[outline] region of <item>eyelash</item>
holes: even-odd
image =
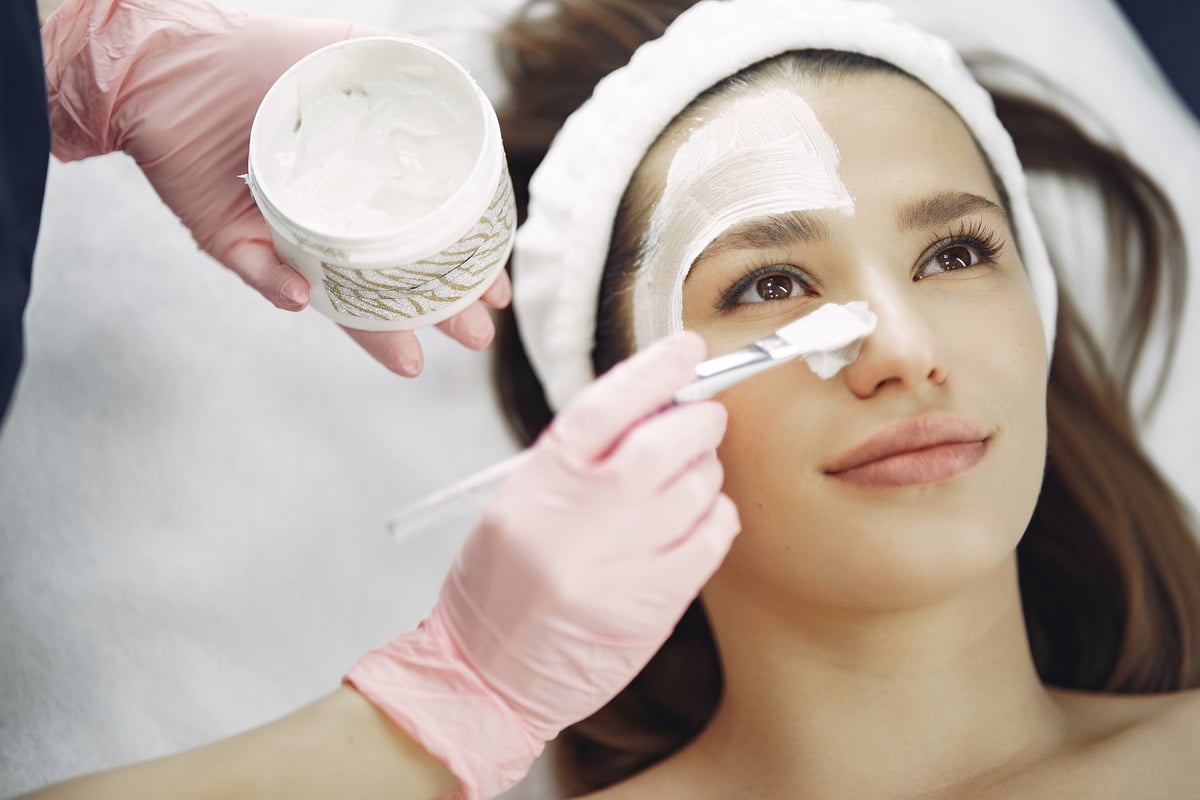
[[[980,263],[992,263],[1006,244],[994,231],[986,226],[982,220],[975,220],[969,223],[961,222],[956,230],[948,237],[937,236],[932,239],[922,252],[927,254],[918,263],[919,268],[924,268],[940,253],[951,247],[958,245],[967,245],[976,250],[980,258]]]
[[[716,304],[716,309],[720,311],[726,311],[738,306],[737,299],[759,279],[772,275],[785,275],[797,281],[802,287],[811,288],[811,284],[808,278],[797,269],[764,257],[757,266],[727,289]]]
[[[938,236],[933,238],[921,252],[929,254],[920,260],[919,266],[923,267],[941,252],[956,245],[967,245],[976,250],[980,258],[980,263],[992,263],[1004,247],[1006,242],[980,220],[975,220],[969,223],[961,222],[956,230],[948,236]],[[764,257],[757,266],[727,289],[715,305],[717,310],[726,311],[740,305],[735,301],[760,278],[776,274],[786,275],[798,281],[802,287],[811,288],[811,282],[798,270]]]

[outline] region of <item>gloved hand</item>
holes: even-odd
[[[725,429],[726,410],[712,400],[683,405],[657,413],[690,378],[705,349],[699,337],[687,332],[661,341],[617,367],[579,395],[532,448],[529,459],[501,485],[459,553],[429,617],[415,630],[362,657],[346,680],[458,776],[463,797],[491,797],[516,783],[527,771],[545,743],[565,727],[592,714],[625,687],[663,643],[686,608],[722,560],[739,528],[736,509],[721,491],[723,473],[715,451]]]
[[[303,276],[278,260],[265,224],[241,176],[246,172],[250,129],[259,103],[274,81],[297,60],[320,47],[346,38],[381,33],[369,27],[345,22],[296,19],[226,11],[203,0],[67,0],[42,26],[54,155],[65,162],[122,149],[135,158],[160,196],[190,229],[200,247],[226,265],[278,307],[298,311],[308,304],[309,287]],[[412,331],[376,333],[346,330],[375,358],[401,375],[417,375],[422,367],[422,350]],[[478,302],[437,326],[467,347],[482,350],[494,336],[493,322]],[[497,308],[507,304],[511,295],[508,279],[503,273],[481,300]]]

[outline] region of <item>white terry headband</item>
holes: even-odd
[[[1053,270],[1028,198],[1025,176],[1011,139],[995,115],[993,104],[948,43],[894,18],[891,8],[857,0],[702,0],[680,15],[661,37],[638,47],[628,64],[599,81],[592,96],[567,119],[530,182],[528,218],[517,233],[513,259],[513,304],[522,340],[552,409],[559,410],[594,377],[592,363],[598,296],[618,206],[642,158],[663,131],[699,95],[744,68],[789,51],[817,49],[845,51],[879,58],[904,70],[946,101],[967,125],[1007,193],[1018,246],[1044,328],[1048,353],[1053,351],[1057,294]]]

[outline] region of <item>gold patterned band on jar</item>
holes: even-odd
[[[515,229],[516,214],[511,179],[505,165],[496,191],[486,211],[464,237],[436,255],[414,263],[381,269],[355,270],[323,263],[323,285],[334,308],[341,313],[360,318],[379,320],[411,319],[431,314],[464,297],[502,266],[501,261],[507,256]]]

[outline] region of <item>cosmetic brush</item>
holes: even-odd
[[[857,358],[863,340],[875,330],[876,318],[863,301],[843,305],[827,304],[747,346],[702,362],[695,368],[696,378],[674,395],[674,404],[707,399],[747,379],[787,362],[802,358],[818,376],[828,379]],[[465,479],[442,489],[394,513],[388,520],[388,531],[394,538],[404,539],[435,524],[476,512],[493,490],[529,457],[530,450],[524,450]]]
[[[843,305],[827,304],[747,346],[704,361],[696,367],[696,379],[675,393],[675,403],[707,399],[755,375],[796,359],[804,359],[812,371],[825,380],[832,377],[843,367],[856,359],[863,340],[875,330],[876,318],[863,301]]]

